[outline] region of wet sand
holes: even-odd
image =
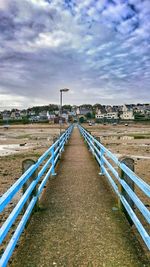
[[[42,267],[40,266],[48,267],[52,266],[81,267],[93,266],[98,267],[138,267],[149,266],[148,260],[141,247],[135,238],[131,229],[122,213],[116,208],[114,213],[114,208],[116,204],[114,196],[110,189],[105,177],[98,176],[99,167],[89,151],[79,133],[78,129],[75,128],[62,156],[61,161],[57,169],[57,175],[55,179],[49,181],[44,195],[41,200],[42,210],[34,214],[27,229],[26,234],[22,236],[22,240],[12,259],[12,264],[8,265],[14,267],[31,266]]]
[[[12,126],[7,130],[0,126],[0,147],[5,147],[2,152],[6,154],[1,154],[0,159],[0,196],[7,191],[8,188],[21,176],[22,172],[22,161],[27,158],[31,158],[36,161],[46,150],[53,142],[54,138],[58,137],[59,133],[59,125],[30,125],[24,126]],[[147,125],[139,125],[141,126],[133,125],[126,127],[123,125],[116,126],[110,125],[97,125],[90,127],[87,125],[82,125],[85,127],[94,135],[100,137],[101,143],[118,156],[127,155],[133,157],[135,161],[135,173],[149,184],[150,184],[150,138],[149,140],[150,132],[150,127]],[[22,194],[22,191],[20,191],[13,200],[5,211],[5,214],[0,215],[0,225],[1,225],[15,205]],[[136,189],[141,198],[146,205],[149,205],[149,199],[146,198]],[[133,138],[138,135],[144,135],[144,138]]]
[[[94,135],[101,138],[100,139],[101,143],[119,158],[119,157],[124,156],[132,157],[135,161],[135,171],[138,176],[139,176],[149,184],[150,184],[150,125],[144,124],[130,124],[129,126],[121,125],[115,125],[117,126],[109,125],[104,125],[98,124],[93,126],[89,126],[85,123],[85,128],[91,132]]]

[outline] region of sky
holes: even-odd
[[[63,95],[63,99],[64,103],[76,104],[91,103],[111,104],[138,103],[150,102],[150,0],[36,0],[0,0],[0,109],[15,108],[25,108],[31,106],[53,103],[59,103],[59,90],[62,88],[69,88],[69,91]]]

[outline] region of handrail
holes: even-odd
[[[139,232],[147,247],[150,251],[150,236],[146,229],[144,227],[135,213],[133,208],[130,205],[127,200],[124,196],[119,190],[118,185],[112,177],[110,173],[108,171],[109,169],[113,175],[128,195],[142,215],[147,223],[150,224],[150,212],[148,209],[136,194],[126,182],[126,181],[122,179],[117,171],[111,164],[108,160],[108,158],[112,160],[135,184],[135,185],[139,187],[142,192],[148,197],[150,198],[150,186],[139,177],[130,169],[123,163],[120,162],[116,156],[105,147],[93,136],[84,128],[80,125],[78,125],[79,130],[81,134],[84,138],[88,145],[90,150],[95,157],[101,169],[101,173],[105,175],[108,179],[115,192],[120,200],[131,219]],[[106,165],[108,169],[108,170],[107,170],[105,166]]]
[[[25,227],[28,220],[38,199],[41,194],[44,187],[50,175],[55,175],[55,166],[58,160],[61,153],[64,149],[64,147],[69,138],[71,134],[73,129],[73,125],[71,125],[56,141],[37,161],[35,164],[34,164],[24,173],[21,176],[0,198],[0,213],[3,212],[13,198],[26,182],[30,180],[34,172],[41,166],[41,168],[34,180],[31,180],[31,182],[26,190],[3,224],[0,229],[0,244],[2,244],[4,240],[7,236],[9,231],[23,209],[28,200],[30,201],[16,229],[7,246],[0,259],[0,267],[4,267],[8,265],[7,264]],[[32,193],[37,186],[36,195],[32,195]],[[45,163],[44,162],[48,157],[48,159]],[[45,177],[43,176],[46,171]],[[47,168],[49,170],[46,172]],[[41,182],[39,186],[39,181]],[[41,163],[44,163],[42,166]]]

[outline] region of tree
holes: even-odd
[[[63,105],[62,108],[62,110],[66,110],[71,111],[72,107],[71,105]]]
[[[29,121],[27,117],[28,116],[22,118],[22,123],[25,124],[29,123]]]
[[[89,111],[86,115],[87,120],[88,119],[92,119],[92,115]]]
[[[92,111],[92,107],[93,108],[91,104],[83,104],[79,106],[82,108],[91,109]]]
[[[80,117],[79,120],[80,123],[84,123],[85,121],[84,117]]]

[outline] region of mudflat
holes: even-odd
[[[116,207],[116,200],[104,176],[98,176],[99,168],[95,160],[89,152],[80,135],[78,129],[75,128],[63,155],[60,163],[56,171],[58,175],[53,180],[49,180],[47,187],[41,201],[41,210],[34,214],[27,229],[20,242],[20,244],[14,255],[12,262],[9,266],[14,267],[19,267],[26,266],[39,267],[43,266],[47,267],[54,266],[79,267],[83,266],[104,267],[138,267],[149,266],[148,260],[133,233],[132,230],[123,214]]]

